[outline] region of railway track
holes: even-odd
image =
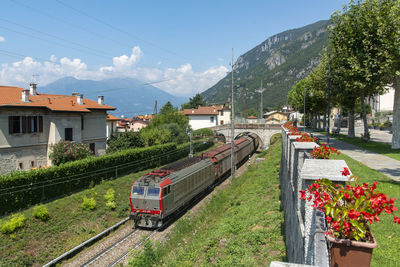
[[[143,243],[154,235],[157,231],[157,229],[151,232],[137,229],[135,229],[129,233],[125,236],[119,239],[89,259],[89,260],[79,266],[85,267],[92,266],[107,266],[111,267],[114,266],[120,262],[128,255],[130,251],[138,249]],[[145,238],[143,234],[147,234]]]

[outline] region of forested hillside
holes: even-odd
[[[266,89],[263,94],[263,105],[264,109],[272,109],[285,104],[288,92],[294,83],[303,78],[319,63],[319,59],[323,46],[327,44],[328,33],[327,32],[328,20],[324,20],[296,29],[286,31],[273,36],[267,39],[259,45],[239,57],[236,62],[236,68],[234,73],[235,91],[235,102],[239,105],[237,111],[239,114],[242,106],[259,110],[260,104],[260,95],[257,91],[260,87],[261,79],[263,82],[263,87]],[[215,85],[201,94],[208,103],[218,103],[230,101],[231,91],[231,72],[226,77],[221,80]]]

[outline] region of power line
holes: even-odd
[[[83,48],[88,50],[90,54],[93,51],[97,51],[96,55],[98,55],[102,56],[103,54],[107,54],[107,52],[99,50],[94,48],[88,47],[79,43],[72,41],[66,39],[55,35],[44,32],[40,30],[35,29],[31,27],[20,24],[3,18],[0,18],[0,20],[17,26],[23,28],[33,31],[40,34],[48,36],[52,38],[60,40]],[[108,54],[111,58],[113,56],[109,54]],[[4,26],[1,27],[5,28]]]
[[[167,79],[169,80],[164,80],[146,83],[136,85],[130,88],[119,88],[104,90],[94,91],[94,93],[98,93],[106,91],[110,91],[126,89],[127,90],[142,86],[146,86],[163,82],[171,80],[174,80],[172,79]],[[56,99],[63,98],[72,97],[72,95],[57,95],[59,96],[50,97],[46,97],[41,99],[31,100],[29,103],[39,102],[43,101],[47,101],[50,99]],[[4,106],[17,105],[21,104],[25,104],[28,102],[19,101],[17,102],[4,104],[0,104],[0,107]],[[4,50],[0,50],[0,54],[2,51]]]
[[[71,46],[66,45],[58,42],[48,40],[25,32],[22,32],[12,29],[2,26],[0,26],[0,28],[6,29],[7,30],[18,34],[24,36],[28,36],[35,39],[41,40],[47,43],[51,43],[68,48],[80,51],[85,53],[89,53],[96,56],[106,59],[110,59],[109,58],[102,55],[93,51],[92,52],[90,48],[87,48],[87,50],[82,50],[82,49]]]
[[[175,149],[167,152],[160,156],[152,156],[148,158],[126,163],[121,164],[111,167],[104,168],[99,170],[63,177],[58,178],[46,181],[43,181],[35,183],[27,184],[6,188],[0,189],[0,196],[13,194],[23,192],[25,192],[37,189],[56,185],[66,183],[83,179],[90,177],[90,176],[102,174],[107,172],[115,170],[117,168],[124,168],[142,164],[151,160],[155,160],[160,159],[178,154],[181,149]],[[15,191],[11,191],[13,189],[19,189]],[[69,178],[75,178],[73,179],[66,180]],[[53,182],[51,183],[45,184],[48,182]],[[6,191],[10,191],[12,192],[4,192]]]
[[[141,41],[148,44],[161,50],[182,58],[186,60],[190,60],[190,59],[184,56],[170,50],[166,49],[151,42],[147,41],[124,30],[122,30],[116,27],[111,24],[104,21],[83,11],[76,8],[67,4],[60,0],[56,0],[58,3],[82,15],[87,17],[116,31],[124,34],[131,38],[133,38]]]

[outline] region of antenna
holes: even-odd
[[[40,75],[38,74],[33,74],[32,77],[32,83],[35,83],[35,77],[40,77]]]

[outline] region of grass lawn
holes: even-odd
[[[48,203],[44,205],[48,210],[50,217],[49,221],[44,222],[38,219],[33,216],[33,207],[18,213],[24,215],[26,219],[24,227],[11,234],[4,234],[0,232],[0,266],[23,266],[28,265],[41,266],[90,238],[105,230],[129,215],[130,209],[129,199],[132,182],[151,170],[146,170],[140,172],[127,175],[114,180],[109,180],[95,186],[94,187]],[[113,211],[106,206],[107,201],[104,196],[111,187],[115,191],[114,196],[116,207]],[[86,210],[81,207],[84,197],[93,198],[96,202],[96,206],[94,210]],[[9,220],[12,215],[4,217],[0,220],[0,224]],[[213,149],[215,145],[214,146],[208,149]]]
[[[391,148],[391,145],[385,143],[377,142],[373,141],[365,142],[359,137],[357,137],[351,138],[345,135],[341,134],[338,136],[332,136],[337,139],[357,146],[368,150],[376,153],[381,154],[400,161],[400,150],[395,150]],[[326,135],[326,132],[320,132],[322,133]]]
[[[380,222],[372,224],[371,227],[373,233],[378,243],[378,248],[374,249],[371,266],[399,266],[400,259],[400,255],[399,251],[400,247],[400,225],[393,223],[393,215],[389,215],[384,212],[383,211]],[[389,197],[396,198],[395,205],[396,207],[400,208],[400,183],[392,180],[379,172],[370,168],[363,164],[343,154],[341,155],[335,155],[330,158],[337,159],[344,159],[351,170],[353,174],[360,177],[360,182],[371,184],[375,181],[378,181],[377,190],[384,193]],[[394,213],[398,216],[400,216],[400,210]]]
[[[286,251],[282,229],[284,217],[280,202],[279,173],[281,153],[281,143],[278,141],[270,147],[262,163],[251,165],[245,173],[233,181],[233,183],[223,189],[215,188],[219,191],[211,197],[206,204],[194,214],[190,212],[178,220],[169,234],[166,242],[153,245],[146,245],[144,252],[136,252],[131,259],[131,266],[149,266],[153,265],[172,266],[267,266],[274,260],[286,261]]]
[[[50,218],[47,222],[43,222],[32,215],[33,207],[22,212],[26,219],[24,227],[11,234],[4,234],[0,233],[0,266],[20,266],[29,265],[40,266],[46,263],[93,236],[101,232],[129,215],[129,198],[131,183],[147,171],[142,172],[121,177],[115,180],[104,182],[90,189],[57,200],[43,205],[49,210]],[[111,210],[106,207],[106,200],[104,196],[109,188],[115,189],[115,194],[116,210]],[[89,198],[93,197],[96,202],[96,207],[93,211],[81,209],[81,206],[84,196]],[[2,219],[3,221],[9,219],[9,216]]]

